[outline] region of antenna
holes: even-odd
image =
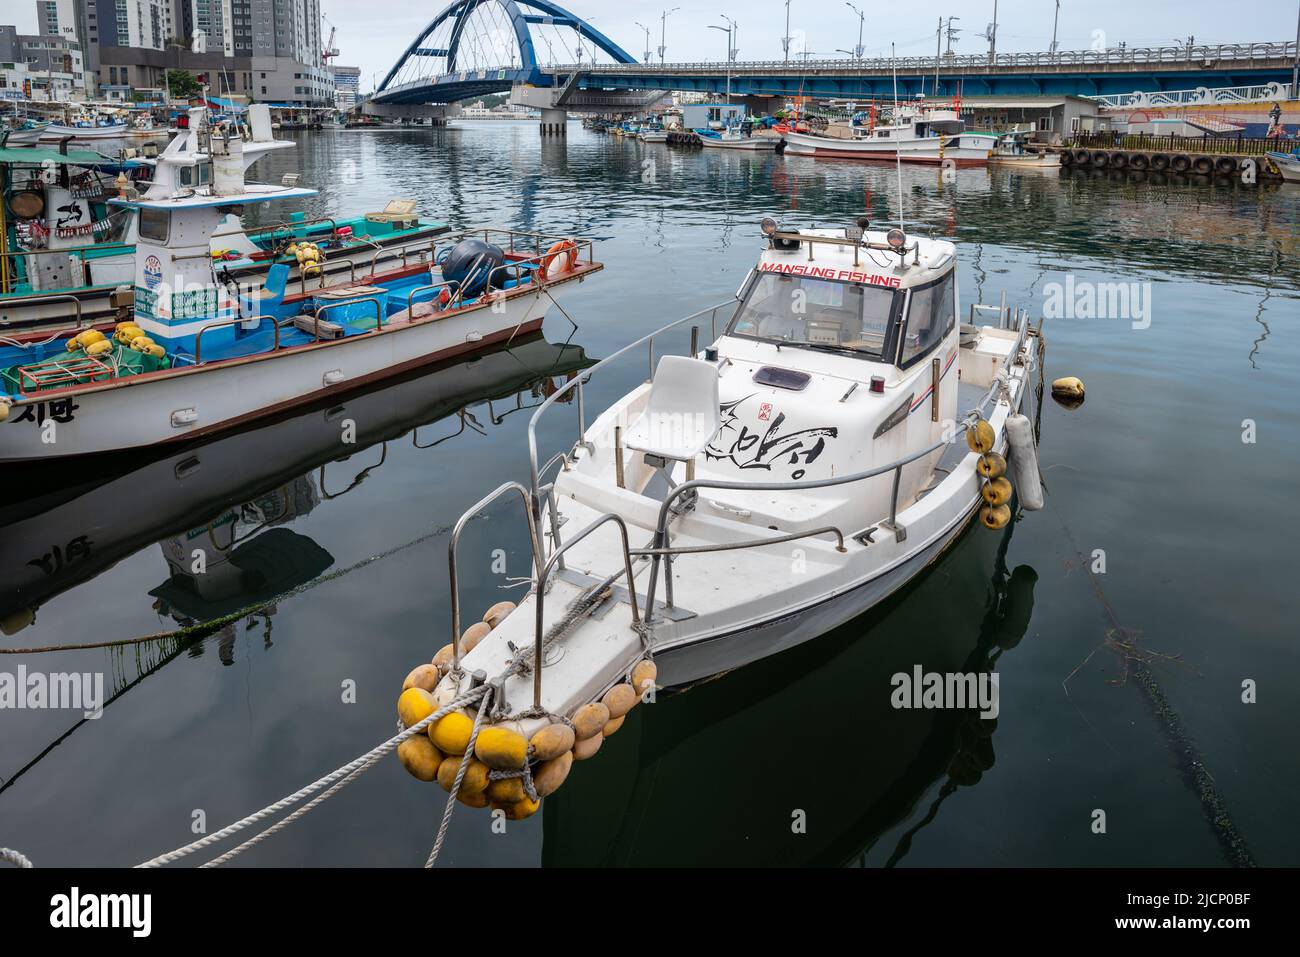
[[[899,228],[903,230],[903,193],[901,169],[901,153],[899,149],[899,144],[895,144],[897,179],[898,201]],[[898,100],[897,73],[894,43],[891,42],[891,67],[893,71],[894,117],[894,124],[900,124]]]

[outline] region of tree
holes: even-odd
[[[182,70],[168,70],[168,84],[171,97],[179,99],[188,99],[200,95],[202,89],[196,77],[188,71]]]

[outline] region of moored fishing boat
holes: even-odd
[[[114,175],[149,176],[155,197],[199,186],[211,180],[213,159],[206,150],[209,138],[231,128],[241,129],[242,157],[246,170],[269,151],[293,147],[293,142],[274,139],[266,105],[253,105],[248,129],[212,124],[206,109],[191,110],[188,125],[155,160],[115,160],[87,150],[6,150],[0,153],[0,182],[13,215],[1,222],[9,271],[0,278],[0,327],[9,333],[29,328],[92,324],[113,317],[134,275],[134,252],[140,223],[134,208],[110,207],[108,202],[120,182]],[[398,263],[429,249],[431,239],[450,230],[447,224],[418,217],[413,200],[394,200],[384,209],[353,218],[308,218],[298,211],[279,224],[249,229],[230,211],[214,232],[209,246],[225,277],[235,282],[260,284],[274,264],[289,266],[289,283],[304,287]]]
[[[407,676],[397,710],[407,728],[428,720],[427,733],[404,740],[397,754],[416,777],[438,780],[466,804],[502,809],[508,818],[528,817],[561,784],[575,760],[590,759],[652,686],[680,686],[752,662],[823,634],[875,605],[921,572],[974,521],[997,530],[1011,521],[1014,491],[1025,509],[1042,507],[1033,425],[1019,410],[1041,369],[1041,338],[1022,311],[972,305],[998,315],[995,326],[962,326],[952,243],[855,227],[786,231],[765,219],[766,248],[735,299],[670,324],[598,363],[538,409],[530,425],[530,484],[506,483],[465,512],[451,537],[452,642]],[[522,501],[534,554],[531,587],[518,606],[501,603],[464,631],[455,567],[459,538],[469,518],[502,496]],[[584,386],[620,356],[649,347],[653,375],[587,424],[582,397]],[[578,443],[542,462],[537,448],[537,423],[559,397],[575,390],[580,398]],[[692,330],[690,355],[653,357],[656,338]],[[717,336],[701,353],[694,345],[701,326]]]
[[[40,139],[45,130],[49,127],[50,123],[27,119],[22,121],[18,121],[0,128],[0,148],[34,146]]]
[[[1060,169],[1061,163],[1060,154],[1043,151],[1033,151],[1026,148],[1027,136],[1022,133],[1007,133],[998,137],[996,145],[989,156],[988,164],[1021,169],[1030,169],[1045,170]]]
[[[1283,181],[1300,183],[1300,153],[1269,152],[1268,155],[1281,174]]]
[[[289,185],[245,184],[241,139],[214,135],[207,145],[212,161],[211,181],[178,187],[155,183],[143,197],[125,191],[112,205],[137,211],[142,225],[134,256],[134,312],[131,320],[70,336],[35,333],[10,337],[0,348],[0,421],[0,462],[68,457],[142,447],[211,434],[271,413],[538,330],[557,289],[599,271],[589,240],[485,228],[447,239],[442,249],[432,245],[406,263],[309,290],[290,291],[287,264],[273,266],[265,285],[239,284],[214,265],[209,243],[229,212],[256,202],[309,199],[316,191]]]
[[[752,151],[775,150],[779,142],[777,137],[759,137],[747,133],[736,124],[720,130],[706,129],[695,129],[695,133],[704,147],[716,149],[727,149]]]
[[[957,110],[933,109],[908,105],[897,109],[892,122],[851,127],[848,137],[827,136],[810,132],[788,131],[782,134],[787,153],[824,157],[937,164],[950,162],[959,167],[986,165],[995,141],[993,134],[966,132]]]

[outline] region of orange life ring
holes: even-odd
[[[551,275],[551,267],[555,260],[563,253],[567,252],[566,261],[560,273],[572,271],[576,266],[578,258],[578,248],[572,240],[564,239],[553,244],[542,259],[541,268],[543,279],[549,279]]]

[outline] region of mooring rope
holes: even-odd
[[[483,693],[483,698],[478,708],[470,735],[445,806],[436,837],[424,867],[428,869],[433,867],[439,854],[447,832],[454,807],[458,799],[458,795],[475,749],[476,743],[483,720],[490,707],[494,689],[492,685],[483,685],[480,689]]]
[[[0,861],[10,864],[21,869],[30,869],[35,867],[32,861],[20,852],[10,848],[0,847]]]
[[[215,843],[287,808],[308,796],[328,786],[335,785],[372,766],[384,755],[392,752],[405,740],[425,731],[428,725],[488,694],[488,686],[482,686],[459,696],[447,705],[367,752],[314,782],[218,831],[199,840],[141,863],[137,867],[152,868],[173,862]],[[214,866],[225,861],[255,844],[263,835],[210,862]],[[337,793],[338,787],[330,787],[330,791],[311,803],[312,808],[333,793]],[[287,818],[281,825],[289,823]],[[304,813],[308,808],[299,809]]]

